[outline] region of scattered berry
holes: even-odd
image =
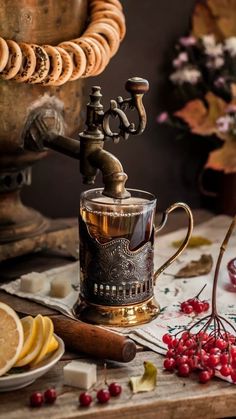
[[[50,388],[44,392],[44,398],[45,402],[49,404],[53,404],[57,398],[57,394],[55,389],[54,388]]]
[[[114,382],[110,384],[108,390],[109,388],[109,392],[112,397],[115,397],[121,394],[122,390],[122,388],[120,384],[115,382]]]
[[[43,404],[44,400],[43,394],[40,392],[34,392],[30,397],[30,406],[33,407],[39,407]]]
[[[110,398],[110,392],[106,389],[102,389],[97,392],[97,399],[99,403],[104,404],[108,402]]]
[[[87,407],[91,404],[92,400],[92,396],[87,392],[82,392],[79,397],[79,400],[80,406]]]

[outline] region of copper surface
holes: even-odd
[[[10,172],[18,170],[20,171],[46,156],[47,152],[34,152],[25,150],[23,136],[24,128],[29,115],[34,109],[40,107],[58,109],[64,116],[64,134],[71,136],[77,133],[82,124],[83,90],[83,81],[79,80],[64,85],[60,87],[43,87],[39,85],[32,85],[0,80],[0,94],[1,98],[0,107],[0,174],[2,179]],[[53,45],[80,35],[86,26],[87,10],[87,0],[3,0],[0,5],[1,37],[32,43],[45,44],[49,43]],[[15,240],[24,237],[30,237],[46,231],[48,224],[39,213],[22,205],[20,198],[19,185],[14,192],[10,189],[0,193],[0,227],[1,241],[7,243],[12,240],[15,234]]]

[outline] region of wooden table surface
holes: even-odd
[[[81,408],[78,403],[79,389],[63,386],[63,367],[69,360],[78,358],[86,360],[82,354],[66,353],[60,362],[45,375],[24,389],[0,394],[0,419],[22,419],[35,418],[66,419],[73,418],[118,419],[122,418],[131,419],[158,419],[198,419],[203,418],[208,419],[232,417],[236,417],[236,386],[215,378],[205,385],[199,384],[196,377],[185,379],[164,371],[162,367],[163,357],[151,351],[142,351],[138,352],[135,359],[127,364],[107,362],[107,382],[118,381],[123,386],[123,393],[117,398],[112,398],[107,405],[100,405],[95,402],[88,408]],[[0,275],[6,281],[24,272],[31,271],[33,267],[40,266],[42,270],[58,265],[58,260],[55,256],[39,254],[25,257],[11,264],[10,262],[0,265]],[[157,385],[154,391],[132,395],[129,385],[129,377],[143,374],[143,362],[146,360],[153,362],[158,367],[158,374]],[[0,300],[9,304],[18,311],[35,315],[40,312],[44,315],[52,314],[52,310],[35,303],[11,296],[2,291],[0,295]],[[46,405],[39,408],[29,408],[29,397],[32,392],[45,390],[52,385],[56,388],[59,396],[55,404],[50,406]],[[91,360],[98,364],[98,380],[96,388],[104,387],[104,361]],[[184,221],[178,213],[177,217],[172,217],[172,225],[169,225],[169,231],[183,226]],[[195,223],[209,219],[210,214],[199,210],[195,215]],[[68,261],[61,259],[59,264],[68,263]]]

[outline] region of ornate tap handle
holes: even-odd
[[[127,91],[131,94],[131,98],[124,99],[120,96],[115,100],[110,100],[110,109],[103,114],[102,119],[102,129],[105,135],[105,140],[112,138],[114,142],[118,142],[121,137],[127,139],[130,134],[135,135],[139,135],[144,131],[146,124],[146,114],[145,109],[143,105],[142,99],[144,94],[149,90],[149,84],[147,80],[138,77],[135,77],[128,79],[125,86]],[[129,121],[125,113],[127,109],[135,110],[138,112],[139,122],[137,128],[134,123]],[[115,118],[119,117],[120,124],[119,128],[119,132],[113,132],[110,126],[110,117]]]

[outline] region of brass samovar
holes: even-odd
[[[125,32],[124,18],[121,5],[118,0],[99,1],[93,0],[3,0],[0,5],[1,36],[0,41],[0,165],[0,261],[43,248],[53,247],[60,248],[63,239],[63,247],[73,254],[70,244],[74,242],[78,230],[64,223],[47,219],[38,212],[23,205],[20,198],[20,189],[31,182],[31,166],[41,159],[47,156],[48,150],[45,146],[56,149],[66,154],[76,157],[77,137],[82,119],[84,77],[101,73],[110,59],[116,52]],[[74,68],[71,78],[63,84],[50,85],[57,69],[50,47],[57,46],[60,54],[69,55],[73,62]],[[42,147],[34,146],[34,135],[36,127],[33,122],[38,121],[51,133],[57,134],[57,138],[48,144],[46,140]],[[72,57],[71,50],[76,47],[76,51],[84,47],[79,59],[87,57],[87,65],[82,76],[72,77],[75,71],[85,63],[80,63],[76,55]],[[43,63],[42,51],[47,53],[48,76],[43,78],[38,68]],[[32,63],[29,52],[35,53],[34,71],[29,78],[25,75]],[[92,72],[90,51],[96,59],[101,58]],[[18,53],[21,57],[21,65],[15,75],[13,67],[17,65]],[[67,70],[66,61],[63,61],[63,75]],[[8,59],[3,56],[8,49]],[[85,180],[89,183],[88,176]]]

